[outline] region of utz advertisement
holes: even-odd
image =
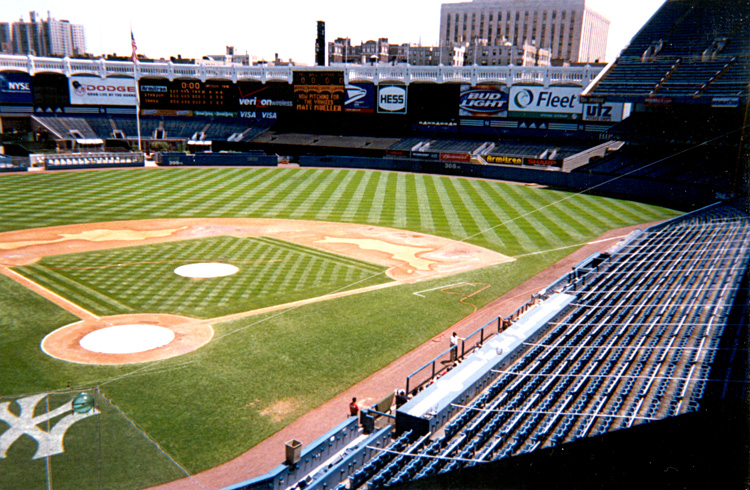
[[[584,104],[583,113],[583,120],[589,122],[620,122],[629,116],[630,110],[630,104],[618,103],[606,103],[596,104],[589,103]]]
[[[459,105],[459,116],[470,117],[480,117],[484,118],[507,117],[509,100],[507,87],[494,85],[482,85],[474,87],[467,85],[462,85],[460,94]]]
[[[510,89],[508,113],[509,117],[524,117],[581,120],[582,114],[582,105],[580,101],[580,94],[582,90],[580,87],[552,87],[530,86],[515,86]]]
[[[407,88],[403,85],[384,85],[382,84],[378,86],[378,113],[402,114],[406,114],[407,110]]]
[[[31,78],[27,73],[13,72],[4,72],[0,74],[0,103],[21,104],[33,104],[33,99],[31,85]]]
[[[375,109],[375,100],[376,96],[375,85],[368,83],[350,83],[345,86],[345,95],[344,108],[345,112],[356,113],[374,113]]]
[[[136,88],[132,79],[73,76],[69,80],[69,85],[70,101],[71,105],[90,105],[113,106],[136,106]]]

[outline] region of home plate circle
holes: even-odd
[[[105,354],[133,354],[147,351],[167,345],[174,340],[175,336],[174,332],[167,328],[144,324],[132,324],[108,327],[94,331],[84,336],[79,342],[80,346],[88,351]]]
[[[235,266],[230,264],[220,263],[196,263],[180,266],[175,269],[174,273],[183,277],[194,278],[199,279],[208,278],[225,277],[236,273],[240,270]]]

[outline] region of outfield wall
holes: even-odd
[[[681,208],[696,208],[716,201],[716,197],[709,187],[696,184],[656,181],[626,177],[617,177],[563,172],[556,170],[532,168],[525,166],[481,165],[451,162],[426,161],[402,158],[383,158],[322,156],[300,156],[299,162],[302,167],[321,167],[397,171],[471,177],[494,180],[505,180],[515,182],[530,183],[549,187],[629,199]]]

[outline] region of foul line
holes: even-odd
[[[449,285],[441,286],[429,289],[416,292],[412,293],[412,294],[420,297],[425,298],[421,293],[423,293],[442,289],[459,286],[467,284],[469,284],[465,282],[459,282],[461,283],[457,283]]]

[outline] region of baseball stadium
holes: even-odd
[[[0,55],[0,190],[0,489],[228,490],[502,488],[749,488],[750,480],[750,402],[747,395],[750,237],[748,110],[750,99],[750,6],[745,0],[668,0],[612,63],[564,67],[359,65],[312,67],[226,66]]]

